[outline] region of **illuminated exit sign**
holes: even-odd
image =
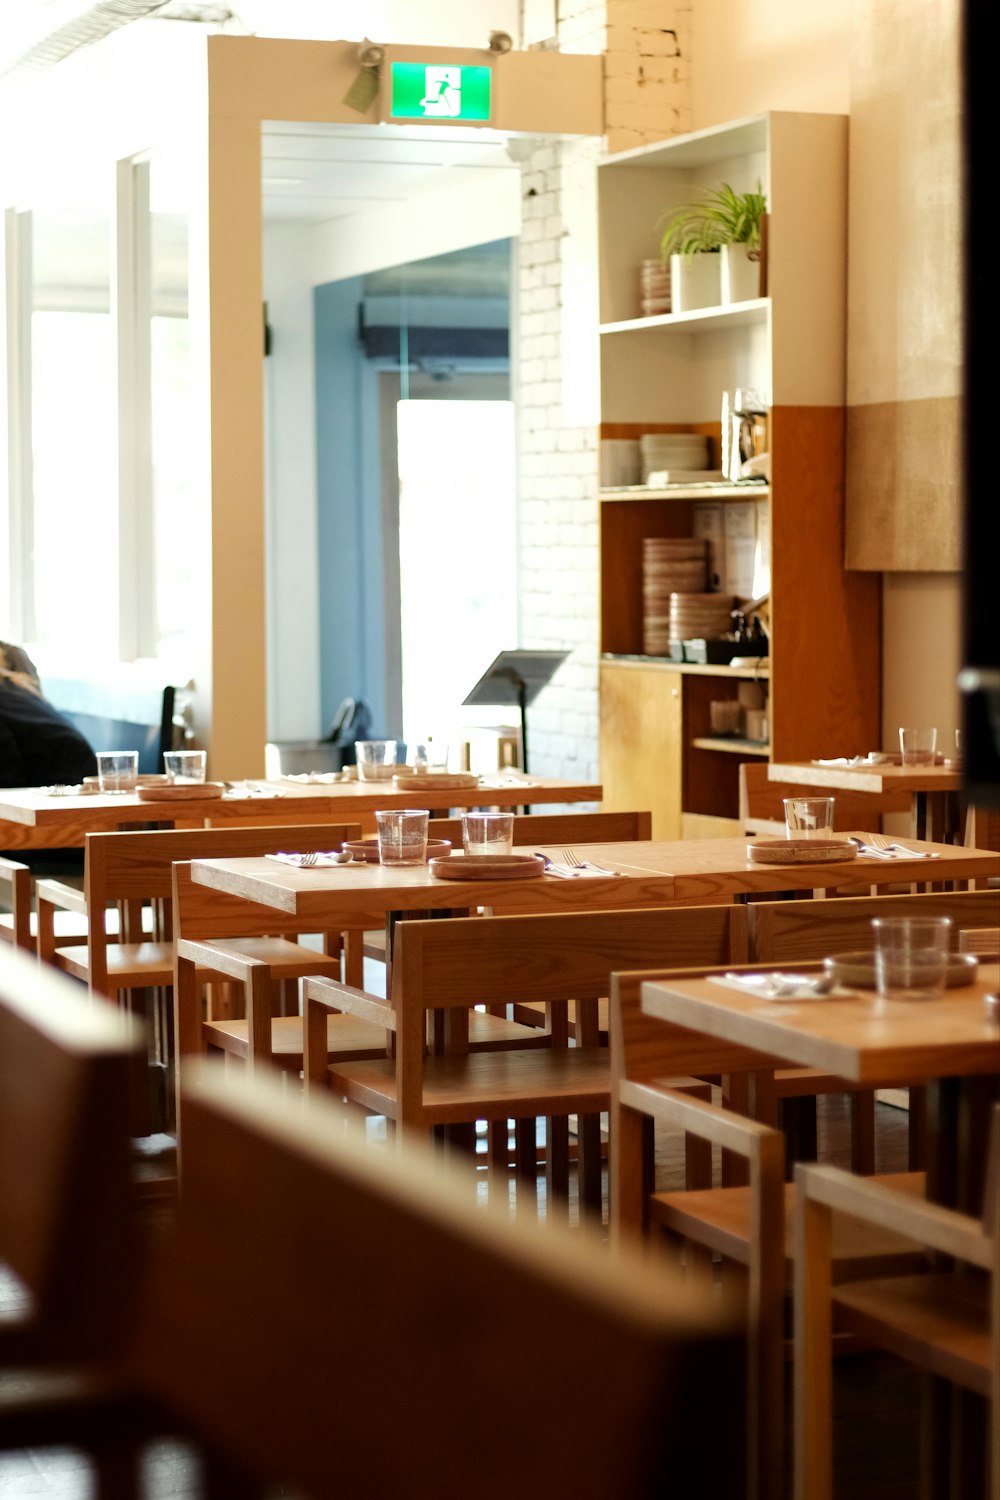
[[[490,119],[492,70],[486,66],[401,62],[391,63],[391,100],[390,117],[394,119],[413,119],[431,122],[468,121],[486,121]]]

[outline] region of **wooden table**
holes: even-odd
[[[959,796],[962,786],[962,770],[957,764],[911,765],[890,764],[828,765],[807,762],[803,763],[771,763],[768,767],[768,780],[798,785],[805,789],[835,792],[839,790],[879,795],[894,791],[910,793],[911,799],[914,838],[921,839],[929,837],[957,843],[961,837],[961,813]]]
[[[984,996],[1000,989],[1000,966],[981,963],[975,984],[947,990],[939,1000],[886,1001],[867,991],[815,1000],[774,1002],[724,986],[700,975],[678,974],[646,980],[640,986],[643,1011],[679,1028],[678,1067],[711,1064],[711,1055],[698,1057],[698,1049],[750,1048],[761,1067],[779,1063],[818,1068],[858,1082],[928,1083],[928,1198],[973,1214],[981,1212],[985,1165],[983,1154],[989,1108],[1000,1093],[1000,1027],[986,1015]],[[935,1439],[931,1445],[936,1478],[929,1481],[928,1493],[964,1497],[984,1492],[976,1455],[985,1451],[985,1406],[980,1397],[951,1392],[945,1381],[931,1380],[928,1387]],[[795,964],[796,971],[819,966]]]
[[[304,930],[346,930],[377,927],[393,912],[463,910],[482,906],[497,912],[552,912],[709,903],[742,898],[753,893],[884,886],[928,881],[973,881],[1000,874],[1000,854],[945,845],[921,845],[938,856],[934,859],[883,860],[873,857],[823,864],[757,864],[748,859],[746,838],[666,842],[641,841],[586,845],[586,858],[619,873],[563,879],[550,874],[523,880],[439,880],[425,866],[395,867],[356,864],[304,870],[270,859],[199,860],[192,863],[192,878],[198,883],[301,918]],[[561,860],[563,850],[551,848],[541,851]]]
[[[512,774],[481,776],[477,788],[401,790],[392,783],[350,782],[310,785],[287,781],[252,783],[265,789],[264,796],[241,791],[242,783],[223,797],[167,802],[144,801],[135,794],[54,796],[42,788],[0,789],[0,849],[71,847],[83,845],[87,832],[108,831],[143,823],[195,826],[238,819],[259,824],[286,823],[356,822],[373,831],[375,810],[388,807],[427,806],[432,813],[479,806],[515,807],[530,804],[600,802],[603,790],[599,784]]]

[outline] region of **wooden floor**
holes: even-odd
[[[838,1360],[835,1371],[837,1480],[836,1500],[918,1500],[918,1426],[922,1387],[919,1377],[888,1357],[859,1355]],[[63,1500],[86,1500],[93,1493],[86,1464],[80,1456],[64,1449],[0,1454],[0,1500],[34,1496],[56,1496]],[[190,1455],[181,1445],[163,1444],[149,1455],[148,1493],[155,1500],[177,1500],[197,1493],[197,1473]],[[819,1101],[819,1144],[821,1158],[847,1166],[848,1120],[846,1100],[830,1098]],[[878,1104],[879,1171],[903,1170],[906,1162],[906,1116],[903,1111]],[[664,1135],[657,1147],[658,1176],[664,1186],[681,1183],[679,1139]],[[16,1309],[19,1300],[16,1285],[0,1268],[0,1318]],[[169,1143],[161,1140],[147,1144],[147,1171],[155,1172],[157,1162],[169,1162]],[[544,1213],[544,1186],[539,1194]]]

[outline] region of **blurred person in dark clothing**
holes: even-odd
[[[44,698],[35,666],[21,648],[0,641],[0,786],[10,787],[81,783],[85,776],[96,774],[96,757],[87,739]]]
[[[84,736],[45,699],[34,664],[21,648],[0,641],[0,787],[18,787],[81,783],[85,776],[96,775],[96,755]],[[80,875],[83,870],[83,851],[79,849],[7,850],[8,856],[31,866],[37,875]]]

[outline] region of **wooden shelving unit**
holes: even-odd
[[[771,483],[631,487],[601,491],[601,778],[608,807],[649,806],[658,839],[736,830],[739,759],[794,760],[864,751],[879,738],[880,585],[877,576],[847,573],[843,565],[847,120],[842,116],[774,112],[606,158],[598,170],[602,438],[637,437],[648,431],[695,431],[710,435],[713,467],[720,467],[722,391],[746,386],[761,391],[770,401]],[[692,535],[696,504],[705,500],[754,503],[756,525],[770,553],[770,655],[765,665],[737,669],[642,656],[642,538]],[[657,251],[657,225],[664,211],[723,181],[744,192],[760,179],[769,201],[767,295],[749,302],[649,318],[640,316],[638,266]],[[716,699],[761,697],[766,692],[770,739],[767,744],[712,735],[710,704]]]

